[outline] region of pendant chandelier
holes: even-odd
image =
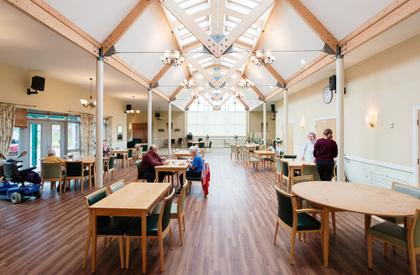
[[[238,86],[242,88],[249,88],[255,85],[254,84],[254,83],[247,78],[243,79],[243,78],[238,82]]]
[[[83,107],[93,109],[96,107],[96,101],[93,99],[92,94],[92,82],[93,78],[89,78],[90,82],[90,94],[89,99],[80,99],[80,102]]]
[[[130,114],[140,114],[140,110],[138,109],[133,109],[135,96],[131,97],[133,98],[132,100],[132,104],[127,104],[126,107],[125,113]]]
[[[194,81],[195,80],[190,79],[190,80],[185,79],[179,84],[183,87],[187,89],[191,89],[195,87],[196,85]]]
[[[163,64],[168,65],[174,67],[176,67],[180,65],[184,62],[185,59],[184,58],[178,50],[173,50],[171,51],[166,51],[164,55],[160,57]]]
[[[271,64],[275,61],[275,56],[272,55],[270,51],[267,51],[263,49],[261,50],[256,50],[254,55],[250,56],[252,57],[250,58],[252,63],[258,66],[265,66]]]

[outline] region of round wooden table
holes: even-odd
[[[394,217],[404,217],[406,221],[407,230],[410,230],[411,225],[411,221],[416,209],[420,209],[420,200],[411,196],[391,190],[364,184],[360,184],[344,182],[313,181],[296,184],[292,188],[292,192],[298,196],[321,206],[324,210],[322,219],[323,225],[322,241],[324,265],[328,266],[329,225],[329,213],[331,209],[335,209],[365,214],[365,230],[370,226],[371,215]]]

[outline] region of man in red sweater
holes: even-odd
[[[315,158],[318,172],[322,181],[331,181],[333,175],[334,165],[334,158],[336,158],[338,154],[338,148],[336,143],[333,139],[333,134],[331,129],[325,129],[323,133],[324,137],[317,140],[314,146],[313,154]]]
[[[138,178],[146,179],[148,183],[149,182],[154,182],[155,178],[155,171],[154,167],[162,165],[166,162],[158,155],[158,147],[155,145],[151,145],[147,153],[143,156],[139,169],[139,174]],[[164,178],[167,173],[159,173],[159,182],[162,182]]]

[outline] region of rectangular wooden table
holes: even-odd
[[[159,166],[155,166],[155,177],[157,181],[159,178],[159,172],[182,172],[183,174],[183,178],[185,181],[186,177],[186,172],[188,168],[188,162],[184,160],[168,160],[166,164],[164,165]]]
[[[282,162],[288,162],[288,168],[289,172],[288,175],[292,177],[298,176],[302,176],[303,174],[304,166],[315,166],[317,165],[313,162],[304,161],[293,159],[281,159]]]
[[[112,150],[112,154],[119,154],[123,155],[123,168],[127,167],[126,166],[127,161],[128,157],[128,149],[114,149],[116,150]]]
[[[92,272],[95,272],[96,260],[96,247],[97,243],[96,226],[96,220],[97,216],[118,216],[141,217],[141,236],[145,236],[147,232],[147,227],[146,218],[152,209],[159,200],[164,197],[171,187],[171,183],[142,183],[134,182],[127,185],[121,189],[115,192],[89,207],[91,211],[90,224],[92,235],[92,259],[91,257]],[[143,273],[146,273],[146,264],[147,260],[146,249],[147,237],[141,237],[142,247],[141,251],[142,259],[142,269]]]
[[[187,157],[191,157],[193,156],[191,152],[187,150],[181,150],[183,151],[178,151],[174,152],[174,156],[178,159]]]
[[[275,156],[276,153],[274,151],[266,150],[255,150],[254,153],[259,156],[262,157],[266,156],[267,157]]]

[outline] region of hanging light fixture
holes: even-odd
[[[193,92],[192,90],[191,97],[194,98],[198,98],[199,96],[200,95],[198,90],[196,88]]]
[[[163,64],[168,65],[174,67],[176,67],[180,65],[184,62],[185,59],[184,58],[178,50],[173,50],[171,51],[166,51],[164,55],[160,57]]]
[[[252,63],[258,66],[265,66],[271,64],[275,61],[275,56],[272,55],[271,51],[267,51],[263,49],[261,50],[256,50],[254,55],[250,56],[252,57],[250,58]]]
[[[238,83],[238,86],[242,88],[249,88],[255,85],[254,84],[251,80],[250,80],[247,78],[244,79],[243,77]]]
[[[89,78],[90,82],[90,95],[89,99],[80,99],[80,102],[83,107],[93,109],[96,107],[96,102],[93,98],[92,95],[92,82],[93,78]]]
[[[127,104],[126,107],[125,113],[130,114],[140,114],[140,110],[138,109],[133,109],[135,96],[131,97],[133,98],[132,100],[132,104]]]
[[[196,85],[193,79],[188,80],[186,79],[185,79],[179,84],[183,87],[187,89],[191,89],[195,87]]]

